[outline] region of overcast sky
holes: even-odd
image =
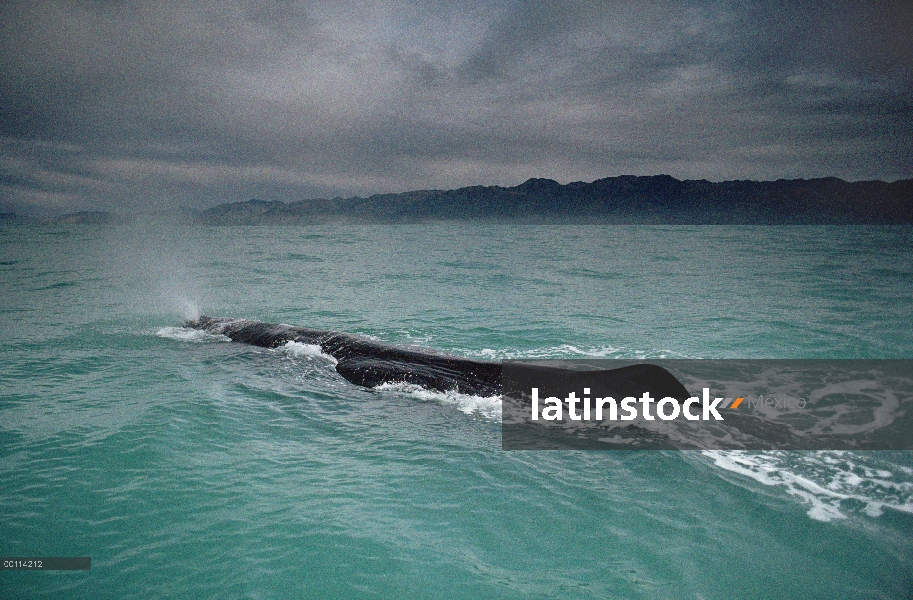
[[[848,180],[913,178],[913,3],[862,2],[704,3],[402,2],[381,3],[94,1],[3,0],[0,9],[0,209],[65,211],[82,209],[153,210],[184,204],[198,207],[253,198],[284,201],[472,185],[516,185],[531,177],[549,177],[563,183],[626,174],[716,180],[837,176]]]

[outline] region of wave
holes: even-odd
[[[452,405],[465,414],[477,414],[485,418],[497,421],[501,421],[501,396],[481,396],[461,393],[456,391],[441,392],[427,389],[419,385],[401,382],[385,383],[371,388],[379,392],[390,392],[405,395],[423,401],[430,401],[448,405]]]
[[[229,342],[232,340],[224,335],[201,330],[184,327],[164,327],[157,330],[154,334],[158,337],[182,341],[199,343],[219,341],[220,342]]]
[[[294,358],[304,358],[308,360],[317,358],[325,360],[334,365],[338,364],[337,359],[330,355],[322,351],[322,348],[316,344],[301,343],[301,342],[290,341],[279,348],[287,355]]]
[[[883,514],[885,508],[913,514],[913,468],[888,461],[880,454],[845,451],[792,452],[788,451],[755,452],[736,451],[702,451],[703,455],[711,459],[716,467],[751,479],[765,486],[781,488],[788,494],[797,498],[808,506],[807,515],[813,519],[825,522],[848,517],[855,514],[877,517]]]
[[[646,359],[699,358],[665,350],[653,350],[645,351],[613,346],[587,347],[580,347],[568,344],[522,350],[509,348],[496,350],[487,348],[482,350],[460,349],[455,351],[469,356],[492,360],[542,360],[576,358],[633,359],[640,360]]]

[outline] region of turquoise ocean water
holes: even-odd
[[[435,393],[402,387],[373,390],[353,386],[334,373],[332,361],[302,345],[265,351],[180,327],[183,319],[199,314],[248,318],[350,332],[460,355],[493,358],[653,357],[754,358],[913,358],[913,229],[906,227],[789,227],[519,226],[448,223],[423,225],[274,227],[12,226],[0,230],[0,555],[92,556],[90,572],[0,572],[0,598],[284,598],[317,597],[447,598],[904,598],[913,595],[913,454],[901,452],[505,452],[500,449],[499,399]]]

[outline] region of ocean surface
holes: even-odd
[[[0,230],[0,554],[8,556],[92,556],[91,571],[0,572],[0,598],[909,598],[913,593],[913,452],[821,452],[501,451],[499,399],[430,392],[410,387],[359,388],[337,376],[331,359],[300,344],[267,351],[182,327],[183,320],[201,314],[247,318],[362,334],[379,340],[483,358],[913,358],[913,230],[909,227],[587,226],[512,226],[497,224],[357,225],[294,227],[183,227],[143,223],[119,226],[8,226]]]

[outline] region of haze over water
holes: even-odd
[[[91,572],[0,572],[0,597],[92,597],[295,598],[300,597],[899,598],[913,592],[913,455],[906,452],[503,452],[500,447],[499,400],[389,386],[380,390],[361,389],[340,378],[329,358],[299,344],[268,351],[180,327],[183,320],[201,313],[344,331],[460,355],[488,358],[913,358],[913,231],[910,227],[544,226],[444,223],[440,224],[287,227],[21,226],[0,228],[0,553],[9,556],[92,556]]]

